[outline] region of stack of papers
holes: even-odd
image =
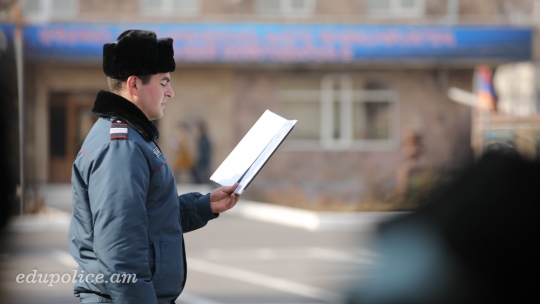
[[[290,132],[298,120],[288,120],[268,110],[263,114],[213,174],[210,179],[215,182],[223,186],[230,186],[237,182],[239,183],[234,194],[241,194],[247,187],[256,175]]]

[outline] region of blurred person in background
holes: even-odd
[[[537,296],[540,248],[538,244],[540,195],[540,163],[523,160],[514,152],[500,151],[487,154],[444,189],[434,195],[423,208],[412,214],[381,225],[375,240],[375,248],[380,255],[380,264],[366,273],[367,279],[355,285],[348,303],[376,304],[489,303],[532,303]]]
[[[197,154],[197,159],[195,165],[193,169],[193,176],[195,183],[200,184],[206,183],[210,183],[210,168],[212,153],[212,145],[210,141],[208,136],[206,124],[204,121],[201,120],[197,122],[196,126],[197,138],[196,136]]]
[[[82,303],[151,304],[173,304],[182,291],[186,282],[186,261],[183,234],[205,226],[207,222],[235,205],[240,197],[233,192],[237,185],[219,188],[206,195],[199,193],[190,193],[178,196],[175,180],[171,169],[156,142],[159,133],[152,121],[161,118],[168,98],[173,97],[174,93],[170,84],[170,72],[175,70],[172,38],[157,39],[155,32],[139,30],[129,30],[122,33],[115,42],[105,44],[103,48],[103,70],[108,79],[110,91],[99,91],[92,112],[99,118],[86,138],[74,162],[72,174],[73,200],[73,211],[68,244],[71,254],[79,265],[74,292]]]
[[[174,153],[175,157],[173,165],[173,171],[176,178],[177,182],[188,181],[190,177],[189,176],[194,169],[194,152],[193,141],[190,132],[188,123],[179,123],[175,129],[174,134],[170,141],[170,148]]]
[[[403,159],[400,165],[397,166],[396,171],[396,187],[390,195],[403,198],[407,193],[411,177],[415,171],[421,171],[420,157],[421,157],[424,151],[421,134],[417,131],[411,131],[413,130],[404,133],[401,153]]]

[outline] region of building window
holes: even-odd
[[[393,149],[397,146],[398,110],[397,95],[386,83],[378,81],[367,81],[343,74],[335,74],[316,79],[312,77],[283,77],[280,93],[280,113],[285,117],[299,120],[288,139],[289,147],[304,148],[348,149],[371,150]]]
[[[296,16],[309,16],[313,14],[315,10],[316,0],[256,0],[255,5],[255,9],[256,13],[263,15],[273,15]]]
[[[73,19],[77,15],[78,9],[78,0],[30,0],[23,3],[23,12],[25,20],[32,22],[44,22],[61,19]]]
[[[367,6],[367,12],[372,15],[380,16],[403,17],[414,17],[423,16],[425,12],[425,0],[369,0],[366,2]]]
[[[195,15],[199,13],[200,9],[200,0],[140,0],[140,10],[143,14],[150,15]]]

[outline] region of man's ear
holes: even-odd
[[[138,90],[140,85],[139,82],[139,78],[136,76],[129,76],[126,82],[127,89],[130,94],[134,96],[138,96]]]

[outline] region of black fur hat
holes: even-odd
[[[120,34],[116,42],[110,43],[106,43],[103,48],[103,71],[106,76],[117,79],[124,79],[133,75],[147,75],[161,73],[171,72],[175,70],[175,66],[173,46],[173,38],[168,38],[158,39],[155,33],[151,31],[139,30],[128,30]]]

